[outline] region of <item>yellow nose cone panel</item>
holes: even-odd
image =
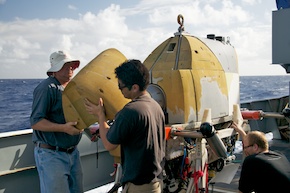
[[[112,120],[117,112],[130,100],[124,98],[121,92],[118,88],[118,82],[115,76],[114,72],[115,68],[125,61],[126,57],[116,49],[108,49],[101,53],[84,67],[69,83],[64,90],[62,99],[63,101],[63,107],[66,121],[76,121],[78,122],[76,126],[79,129],[83,129],[87,128],[91,125],[97,121],[96,117],[87,113],[84,104],[85,97],[95,104],[98,104],[99,98],[102,97],[105,105],[107,119]]]
[[[159,85],[163,90],[166,96],[167,111],[169,124],[197,122],[201,120],[205,109],[211,109],[213,119],[218,119],[232,114],[232,103],[239,103],[239,82],[237,68],[237,62],[234,48],[230,45],[214,40],[206,40],[204,42],[194,36],[185,35],[181,36],[176,36],[168,39],[158,46],[146,59],[144,63],[150,71],[151,77],[151,83]],[[220,61],[231,61],[223,63]]]

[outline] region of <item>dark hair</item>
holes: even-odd
[[[133,60],[128,60],[123,63],[115,69],[116,78],[117,78],[123,82],[130,90],[132,86],[132,85],[137,84],[139,87],[140,91],[145,91],[149,83],[149,74],[148,70],[145,65],[143,65],[139,60],[131,59]]]

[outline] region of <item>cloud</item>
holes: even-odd
[[[28,20],[18,19],[12,22],[0,23],[0,28],[3,29],[0,33],[6,39],[0,39],[0,55],[3,67],[0,73],[0,78],[7,78],[8,74],[20,78],[25,76],[33,78],[41,77],[45,77],[45,73],[49,66],[48,58],[51,52],[58,50],[65,50],[70,51],[71,55],[82,59],[82,66],[87,63],[103,50],[114,47],[124,50],[127,53],[133,52],[134,48],[125,41],[130,37],[127,26],[124,22],[125,18],[120,15],[120,7],[116,5],[111,6],[95,15],[90,12],[80,16],[78,20],[63,18],[64,19]],[[33,74],[25,69],[35,69]],[[22,74],[16,75],[19,70]],[[138,33],[131,33],[137,35],[138,37]],[[13,69],[17,69],[17,71],[12,71]]]
[[[73,5],[68,5],[68,9],[73,10],[77,10],[77,8]]]
[[[244,4],[253,6],[253,5],[262,3],[262,0],[242,0],[242,1]]]
[[[272,74],[273,68],[268,66],[271,62],[271,15],[269,10],[259,9],[252,11],[259,2],[244,1],[239,4],[234,1],[229,1],[225,0],[221,1],[213,0],[209,1],[173,0],[169,2],[166,0],[162,0],[157,2],[152,0],[144,0],[130,7],[122,8],[120,5],[112,4],[97,12],[88,11],[84,12],[79,12],[79,18],[73,19],[64,17],[59,19],[37,19],[27,20],[18,18],[13,21],[7,22],[0,22],[0,36],[5,38],[0,38],[0,50],[1,66],[0,77],[3,78],[15,77],[20,78],[46,78],[46,71],[50,65],[48,60],[50,53],[59,50],[68,50],[72,56],[81,60],[81,68],[93,59],[101,52],[109,48],[116,48],[120,51],[128,58],[135,58],[143,61],[157,46],[170,37],[176,32],[179,26],[177,23],[177,15],[181,13],[184,17],[185,30],[191,34],[198,37],[206,37],[207,34],[213,33],[220,36],[230,37],[231,43],[236,49],[239,61],[241,75],[247,75],[250,73],[257,73]],[[259,69],[259,71],[248,70],[250,67]],[[245,3],[250,6],[246,8],[242,6]]]

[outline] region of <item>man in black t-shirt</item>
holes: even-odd
[[[165,121],[164,114],[159,104],[147,93],[146,89],[149,83],[149,73],[147,68],[138,60],[130,60],[125,62],[115,69],[115,73],[118,80],[118,86],[125,98],[132,99],[116,114],[114,123],[109,127],[106,121],[104,104],[101,98],[100,98],[98,107],[86,99],[85,106],[89,113],[97,116],[100,128],[100,135],[105,148],[110,151],[121,145],[121,153],[122,175],[121,182],[124,188],[122,192],[127,193],[145,192],[158,193],[162,193],[162,174],[165,158]]]
[[[287,158],[283,154],[273,151],[269,151],[269,145],[264,133],[257,131],[253,131],[246,134],[241,127],[234,123],[233,127],[237,132],[241,134],[243,142],[243,150],[246,157],[243,163],[240,177],[239,186],[239,192],[244,193],[249,193],[253,192],[258,193],[288,193],[290,190],[290,164]]]

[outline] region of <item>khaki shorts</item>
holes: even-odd
[[[160,182],[159,181],[157,182],[152,182],[148,184],[139,185],[135,185],[135,184],[129,182],[125,184],[124,188],[123,189],[122,193],[161,193],[162,191],[162,186]]]

